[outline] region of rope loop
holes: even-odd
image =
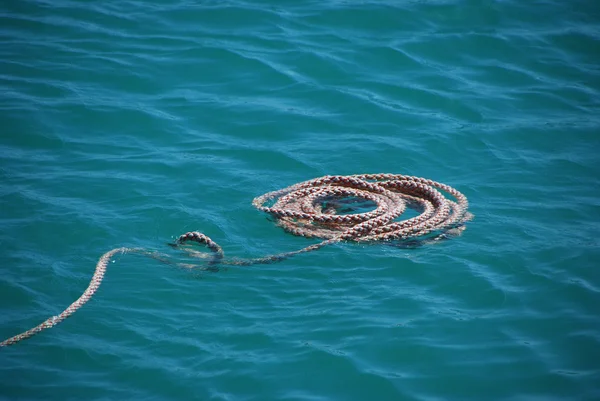
[[[468,211],[468,201],[464,195],[452,187],[427,179],[403,175],[382,173],[372,174],[325,176],[302,182],[255,198],[252,203],[257,209],[271,215],[278,225],[288,232],[298,236],[323,239],[318,243],[310,245],[298,250],[249,259],[225,259],[223,249],[205,234],[195,231],[180,235],[172,246],[176,248],[188,242],[194,242],[207,247],[212,253],[207,270],[215,271],[214,265],[227,265],[246,266],[264,263],[273,263],[298,254],[309,252],[340,241],[369,242],[426,238],[434,240],[453,234],[457,235],[465,228],[464,224],[473,217]],[[88,302],[100,286],[110,260],[116,253],[139,253],[166,263],[173,263],[159,254],[138,248],[117,248],[107,252],[100,258],[88,287],[81,296],[61,313],[24,332],[0,342],[0,347],[15,344],[63,321]],[[408,219],[398,220],[407,209],[417,210],[417,215]]]

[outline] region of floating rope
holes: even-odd
[[[283,229],[295,235],[311,238],[319,238],[323,241],[298,250],[258,258],[242,259],[225,259],[222,248],[207,236],[199,232],[189,232],[180,236],[172,246],[176,248],[188,242],[195,242],[205,246],[211,251],[211,257],[207,264],[209,269],[219,265],[232,265],[243,266],[280,261],[291,256],[315,250],[327,245],[343,241],[368,242],[413,240],[419,238],[428,238],[434,240],[458,233],[464,229],[464,223],[473,217],[467,210],[468,202],[464,195],[450,186],[422,178],[393,174],[364,174],[345,176],[326,176],[299,183],[283,189],[265,194],[254,199],[253,204],[256,208],[272,216]],[[118,253],[140,253],[168,263],[164,258],[154,253],[138,248],[123,248],[114,249],[102,255],[97,264],[96,269],[88,287],[81,296],[59,315],[52,317],[35,327],[1,342],[0,347],[11,345],[28,338],[63,321],[88,302],[100,286],[110,259]],[[408,207],[418,211],[418,215],[404,220],[398,220]],[[360,213],[359,206],[366,204],[375,206],[374,210]],[[339,214],[345,211],[357,213]]]

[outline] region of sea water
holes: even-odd
[[[165,245],[186,231],[200,230],[222,245],[227,257],[246,258],[299,249],[316,241],[289,235],[250,205],[255,196],[305,180],[331,174],[394,173],[425,177],[451,185],[466,194],[474,217],[460,237],[416,248],[342,243],[269,265],[230,267],[215,272],[181,268],[139,255],[119,255],[109,265],[103,284],[89,303],[62,324],[0,351],[0,399],[18,400],[600,400],[600,199],[600,3],[595,1],[440,0],[422,1],[56,1],[8,0],[0,8],[0,341],[58,314],[83,293],[103,252],[120,246],[140,247],[188,261]]]

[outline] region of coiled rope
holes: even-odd
[[[207,265],[234,265],[243,266],[280,261],[291,256],[315,250],[330,244],[342,241],[370,242],[379,241],[398,241],[430,237],[434,239],[462,231],[465,222],[473,217],[467,210],[468,202],[464,195],[452,187],[428,179],[394,174],[363,174],[346,176],[326,176],[299,183],[286,188],[265,194],[254,199],[253,204],[257,209],[271,215],[282,228],[295,235],[311,238],[319,238],[323,241],[295,251],[280,253],[259,258],[241,259],[225,259],[222,248],[207,236],[199,232],[189,232],[180,236],[172,246],[177,248],[187,242],[194,242],[207,246],[212,255]],[[122,248],[112,249],[100,257],[89,285],[83,294],[59,315],[50,318],[33,328],[0,342],[0,347],[11,345],[26,339],[63,321],[89,301],[101,284],[108,264],[112,257],[119,253],[135,253],[142,254],[164,261],[158,254],[138,248]],[[337,213],[344,210],[357,211],[352,205],[367,202],[376,206],[374,210],[347,214]],[[397,220],[405,211],[407,206],[421,212],[413,218]]]

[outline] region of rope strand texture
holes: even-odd
[[[298,250],[250,259],[225,259],[223,249],[207,236],[199,232],[189,232],[180,236],[172,246],[177,247],[187,242],[195,242],[205,246],[212,252],[212,257],[208,262],[208,267],[221,264],[243,266],[276,262],[291,256],[312,251],[333,243],[343,241],[366,242],[415,239],[435,234],[434,239],[462,231],[465,223],[473,217],[468,211],[468,201],[464,195],[450,186],[423,178],[393,174],[363,174],[346,176],[326,176],[299,183],[286,188],[265,194],[254,199],[253,204],[257,209],[270,214],[283,229],[295,235],[311,238],[320,238],[324,241]],[[80,297],[61,313],[22,333],[0,342],[0,347],[11,345],[26,339],[63,321],[88,302],[100,286],[110,259],[118,253],[140,253],[165,262],[171,263],[154,253],[138,248],[123,248],[114,249],[102,255],[97,264],[96,269],[88,287]],[[350,214],[337,214],[341,209],[355,211],[353,204],[367,202],[376,205],[375,210]],[[403,220],[398,220],[408,207],[421,211],[417,216]]]

